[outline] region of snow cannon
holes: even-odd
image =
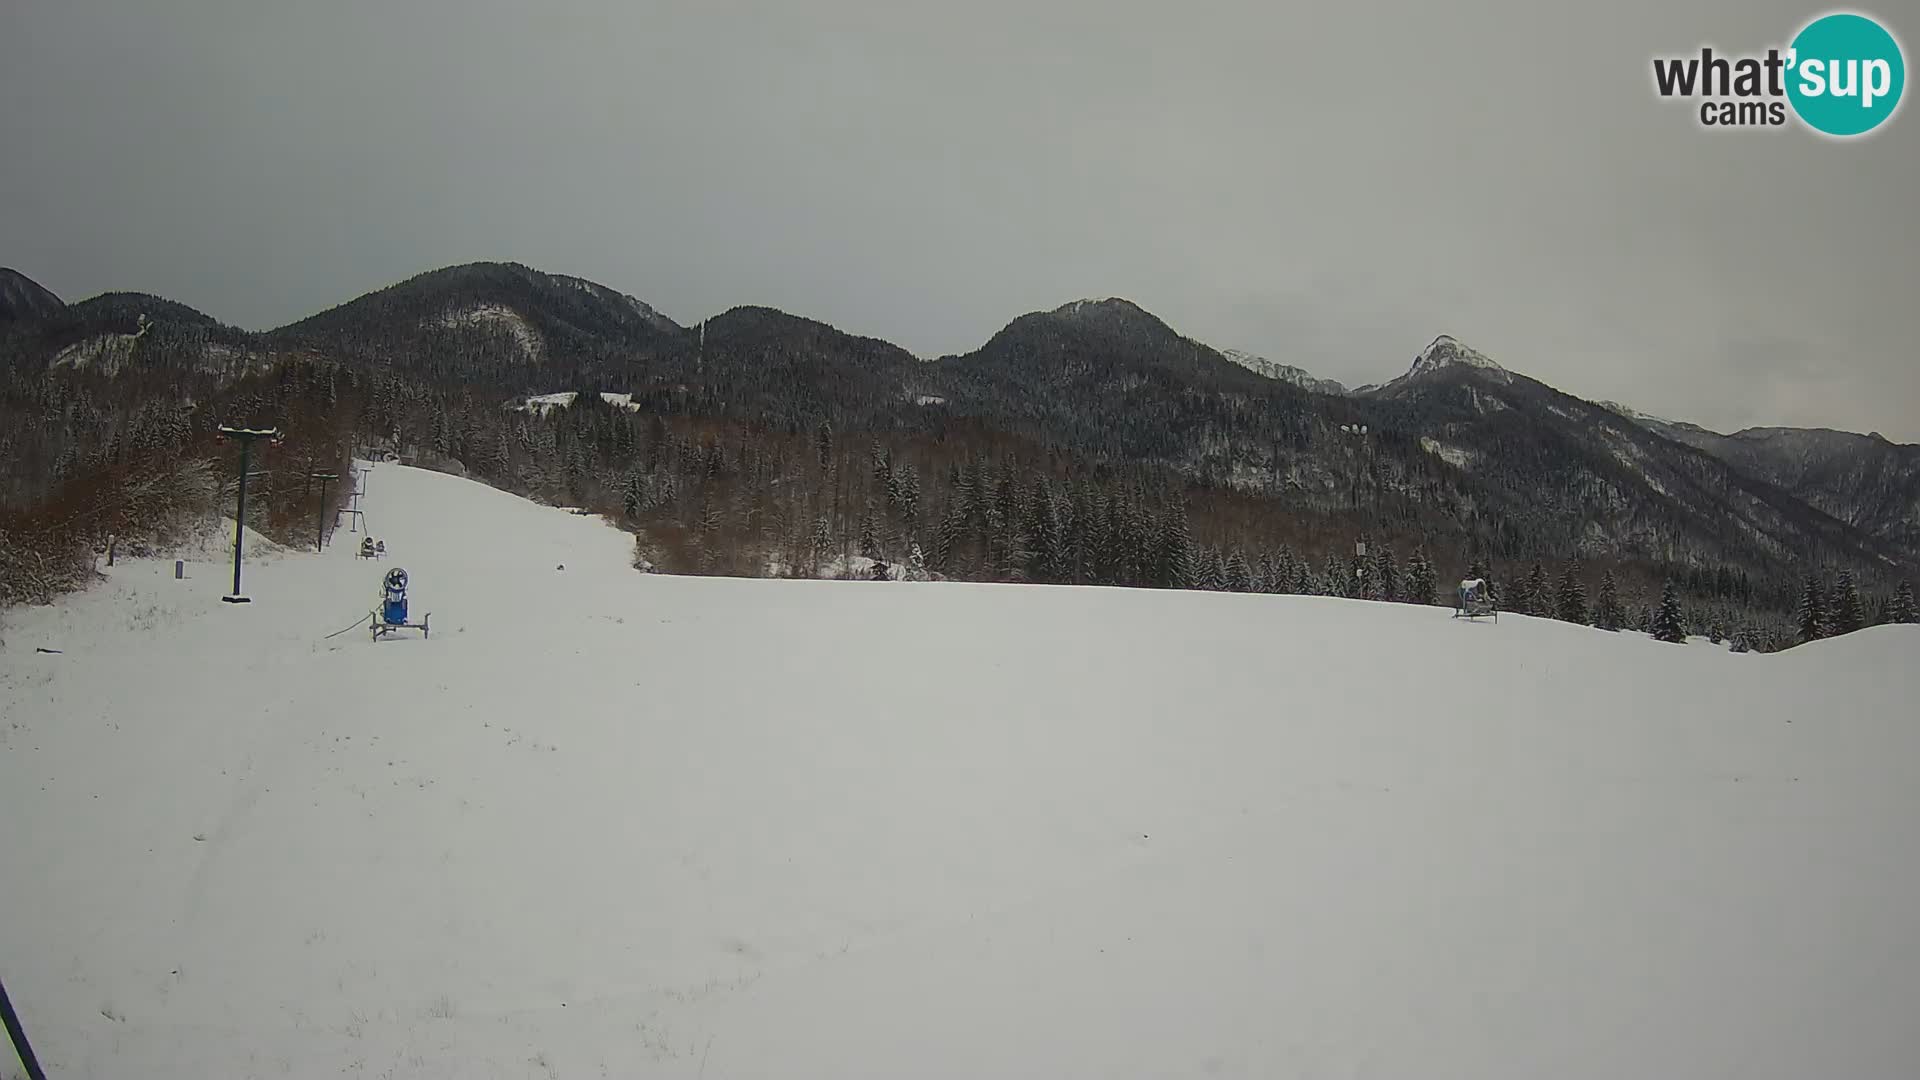
[[[408,576],[404,569],[396,567],[384,574],[380,606],[371,616],[371,635],[374,640],[402,628],[415,628],[423,630],[423,636],[430,636],[429,623],[430,613],[418,624],[410,623],[407,598]]]
[[[386,573],[384,580],[382,607],[382,620],[390,624],[405,625],[407,618],[407,600],[406,591],[409,577],[404,569],[396,567]]]
[[[1472,619],[1491,615],[1497,623],[1497,608],[1490,595],[1490,591],[1484,579],[1474,578],[1461,581],[1458,588],[1456,608],[1453,617]]]

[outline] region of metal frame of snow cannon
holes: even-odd
[[[1474,579],[1461,582],[1457,592],[1456,605],[1453,617],[1471,619],[1490,616],[1497,622],[1498,609],[1490,596],[1484,580]]]
[[[418,624],[408,621],[408,602],[406,591],[409,577],[404,569],[395,566],[383,577],[383,589],[380,603],[370,615],[370,639],[377,641],[385,635],[394,633],[401,629],[421,629],[424,637],[430,638],[430,611]]]

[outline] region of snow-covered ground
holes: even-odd
[[[0,971],[53,1077],[1027,1077],[1896,1078],[1920,1073],[1919,733],[1915,627],[1886,627],[1768,657],[1515,618],[1464,626],[1441,610],[1308,598],[1035,587],[682,579],[632,572],[630,539],[610,527],[445,476],[382,464],[367,477],[366,518],[392,558],[370,566],[343,532],[324,557],[290,552],[246,569],[250,606],[218,603],[230,580],[219,563],[122,562],[102,586],[55,608],[10,613],[0,664]],[[354,623],[391,565],[405,566],[434,633],[374,643]]]

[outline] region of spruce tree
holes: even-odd
[[[1552,614],[1552,600],[1548,579],[1541,564],[1536,562],[1530,571],[1526,583],[1525,589],[1528,601],[1526,613],[1534,616],[1547,617]]]
[[[890,456],[889,452],[876,440],[873,445],[871,453],[872,470],[875,489],[891,501],[894,494]]]
[[[861,555],[870,560],[880,559],[880,552],[876,529],[876,523],[872,506],[869,502],[864,510],[860,524],[859,542]]]
[[[1194,578],[1193,553],[1186,512],[1184,505],[1175,505],[1168,512],[1163,522],[1154,561],[1155,584],[1162,588],[1183,589],[1192,587]]]
[[[910,461],[901,469],[894,472],[898,485],[897,501],[902,518],[910,533],[917,527],[921,495],[920,483],[917,469]]]
[[[1297,591],[1298,571],[1297,561],[1290,547],[1283,544],[1275,558],[1275,568],[1274,577],[1269,587],[1269,591],[1282,594]]]
[[[636,471],[629,473],[623,488],[623,509],[626,517],[630,520],[637,519],[644,506],[644,493],[640,474]]]
[[[1244,554],[1236,548],[1227,560],[1224,572],[1226,590],[1237,592],[1253,592],[1253,583],[1252,574]]]
[[[1664,583],[1660,605],[1652,618],[1652,634],[1655,639],[1664,642],[1684,644],[1686,636],[1679,602],[1672,580]]]
[[[1394,602],[1401,598],[1402,585],[1399,570],[1390,547],[1383,543],[1378,548],[1370,574],[1370,578],[1373,584],[1376,598],[1383,601]]]
[[[1805,582],[1798,615],[1800,643],[1810,642],[1825,636],[1826,617],[1819,582],[1810,575]]]
[[[1913,624],[1920,621],[1920,611],[1916,611],[1915,599],[1911,583],[1902,580],[1888,606],[1887,621],[1896,624]]]
[[[1586,626],[1588,615],[1585,591],[1579,573],[1579,566],[1577,562],[1569,565],[1563,572],[1558,589],[1558,616],[1561,620]]]
[[[1613,571],[1609,568],[1603,574],[1595,614],[1595,625],[1603,630],[1618,631],[1626,619],[1617,594],[1617,586]]]
[[[817,516],[813,525],[811,540],[811,559],[813,563],[812,573],[817,574],[821,562],[827,558],[827,554],[831,548],[831,529],[829,519],[824,513]]]
[[[1195,586],[1208,591],[1219,591],[1225,587],[1225,568],[1223,560],[1218,549],[1208,547],[1199,559],[1199,576]]]
[[[1405,584],[1405,598],[1407,602],[1422,605],[1435,604],[1436,574],[1425,548],[1421,547],[1416,550],[1408,567]]]
[[[953,560],[956,556],[965,526],[965,519],[957,504],[941,521],[935,543],[934,564],[944,572],[949,571]]]
[[[1839,573],[1834,592],[1833,603],[1830,610],[1830,634],[1835,636],[1853,632],[1862,628],[1863,621],[1859,596],[1851,572],[1844,569]]]
[[[1026,576],[1029,581],[1050,582],[1059,580],[1058,570],[1060,530],[1055,501],[1049,488],[1043,479],[1036,479],[1033,485],[1024,533],[1024,549],[1027,553]]]
[[[1531,602],[1526,577],[1521,576],[1516,583],[1510,601],[1510,610],[1519,614],[1529,614],[1531,609]]]

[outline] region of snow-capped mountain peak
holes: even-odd
[[[1450,336],[1443,334],[1434,339],[1416,358],[1405,377],[1415,377],[1451,366],[1466,366],[1484,370],[1509,379],[1511,374],[1491,358]]]
[[[1073,301],[1054,309],[1054,314],[1065,316],[1082,316],[1101,313],[1120,313],[1133,314],[1141,310],[1131,302],[1117,297],[1108,297],[1103,299],[1086,298]]]
[[[1280,363],[1236,349],[1228,349],[1220,351],[1223,357],[1262,376],[1295,385],[1315,392],[1338,395],[1343,395],[1348,392],[1342,384],[1335,380],[1320,378],[1297,366]]]

